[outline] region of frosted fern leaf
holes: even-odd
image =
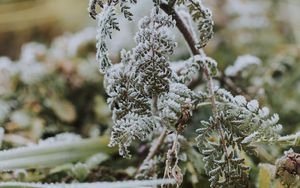
[[[161,95],[158,100],[158,108],[160,113],[159,115],[164,121],[169,123],[170,125],[174,125],[180,117],[182,114],[181,110],[182,106],[186,106],[187,104],[191,108],[193,103],[193,99],[195,94],[189,88],[183,84],[177,83],[171,83],[169,92]]]
[[[202,4],[202,0],[190,0],[188,6],[190,12],[192,16],[192,17],[197,24],[199,35],[199,41],[196,46],[198,49],[205,47],[209,41],[213,36],[213,27],[214,23],[212,18],[212,14],[211,11]]]
[[[97,35],[96,37],[97,41],[96,45],[97,51],[96,58],[99,64],[99,68],[100,72],[105,73],[106,69],[111,66],[111,61],[109,58],[108,48],[106,43],[106,39],[107,37],[111,38],[113,29],[119,30],[119,28],[115,12],[115,8],[112,6],[107,5],[103,5],[103,7],[102,12],[97,15],[96,18],[98,23],[97,26]]]
[[[168,55],[171,55],[174,51],[175,46],[176,48],[176,43],[172,37],[168,33],[166,29],[170,28],[174,26],[174,22],[171,17],[165,15],[161,10],[157,12],[156,9],[153,9],[150,17],[145,17],[140,21],[139,26],[139,31],[136,35],[135,38],[137,45],[133,50],[133,58],[136,63],[139,82],[140,84],[145,86],[144,89],[149,96],[156,95],[162,92],[168,91],[170,79],[172,74],[170,67],[169,69]]]
[[[137,139],[141,140],[145,140],[145,139],[150,137],[153,131],[153,129],[157,127],[156,122],[152,119],[154,118],[144,115],[139,115],[131,113],[128,113],[125,117],[120,120],[116,121],[111,134],[111,140],[109,146],[113,147],[111,146],[119,145],[119,151],[120,155],[126,157],[130,157],[128,148],[133,140]]]

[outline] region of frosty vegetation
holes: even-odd
[[[278,54],[269,48],[274,42],[260,41],[266,35],[275,34],[266,28],[273,23],[271,16],[267,14],[275,3],[250,0],[228,0],[219,4],[214,1],[190,0],[156,0],[144,2],[135,0],[90,0],[88,7],[89,14],[95,21],[96,28],[87,28],[74,34],[66,34],[55,39],[50,46],[33,42],[23,45],[19,60],[12,60],[6,57],[0,57],[0,122],[1,126],[0,131],[0,187],[158,187],[193,187],[251,187],[266,188],[299,187],[300,169],[300,156],[297,149],[300,144],[300,134],[294,125],[300,114],[298,104],[300,92],[299,77],[299,48],[283,46]],[[239,48],[245,44],[260,51],[259,58],[243,50],[230,51],[229,48]],[[255,30],[262,30],[265,35],[257,39]],[[147,15],[142,17],[136,9],[138,5],[140,11]],[[223,15],[232,17],[223,23]],[[228,52],[233,52],[228,63]],[[287,125],[282,132],[282,122]],[[281,136],[287,132],[295,134]],[[136,30],[134,37],[128,37]],[[273,106],[270,109],[262,104]],[[219,33],[224,34],[219,40]],[[99,75],[94,60],[98,65]],[[103,81],[103,86],[98,84]]]
[[[209,177],[210,187],[248,187],[249,168],[245,162],[245,153],[252,155],[256,153],[256,143],[263,143],[270,144],[278,142],[280,137],[279,132],[282,126],[278,124],[279,118],[277,114],[272,115],[267,107],[260,107],[257,100],[248,101],[241,95],[233,96],[229,91],[214,86],[213,78],[218,74],[217,63],[213,58],[207,57],[203,50],[213,35],[213,27],[214,23],[211,11],[199,0],[185,0],[153,1],[154,5],[150,15],[140,19],[138,26],[139,30],[134,39],[136,46],[130,51],[121,50],[121,63],[112,64],[107,47],[108,38],[112,37],[113,30],[120,30],[116,15],[116,8],[120,7],[125,17],[131,20],[130,6],[136,1],[90,1],[90,13],[92,17],[97,19],[98,26],[97,39],[97,58],[99,65],[99,69],[105,76],[105,85],[108,96],[108,102],[113,114],[112,118],[114,123],[111,135],[110,146],[118,145],[120,156],[130,157],[128,148],[134,140],[153,140],[155,135],[160,134],[159,138],[153,143],[148,155],[139,169],[152,169],[146,166],[153,163],[153,159],[167,135],[174,135],[171,146],[166,152],[164,178],[174,178],[179,186],[181,184],[183,175],[178,163],[181,146],[179,139],[183,133],[194,110],[205,105],[211,105],[211,117],[199,123],[196,140],[199,151],[202,154],[206,173]],[[190,60],[184,61],[188,64],[176,71],[170,67],[170,57],[174,52],[176,45],[175,39],[170,33],[170,28],[176,27],[180,30],[191,52]],[[246,55],[238,58],[234,65],[226,69],[226,76],[235,76],[250,65],[259,65],[261,61],[256,56]],[[189,85],[200,72],[207,81],[206,88],[196,91],[189,89]],[[101,8],[100,14],[96,14],[95,8],[98,4]]]

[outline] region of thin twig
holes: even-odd
[[[166,158],[167,158],[165,164],[165,169],[163,178],[166,179],[173,178],[176,180],[177,186],[178,188],[182,181],[183,177],[181,172],[178,166],[178,145],[178,134],[176,131],[175,136],[175,138],[172,145],[172,148],[168,150]],[[164,187],[162,184],[162,188]],[[174,163],[174,165],[171,164]],[[175,163],[174,161],[175,159]]]
[[[167,129],[165,126],[162,132],[159,137],[158,137],[156,141],[154,141],[154,142],[149,150],[149,152],[147,156],[143,161],[141,165],[139,167],[136,173],[136,174],[140,173],[141,169],[142,171],[141,167],[143,166],[148,162],[155,156],[157,152],[160,148],[161,147],[164,140],[167,134]]]
[[[154,142],[149,150],[149,152],[147,156],[143,161],[142,163],[138,168],[136,172],[136,174],[140,173],[141,169],[142,165],[143,166],[153,158],[162,145],[163,141],[164,141],[167,134],[167,127],[164,127],[160,135]],[[157,96],[153,96],[152,99],[152,105],[151,107],[152,111],[152,115],[155,116],[158,114],[157,103],[158,98]]]

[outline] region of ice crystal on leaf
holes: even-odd
[[[190,12],[193,19],[197,25],[198,30],[199,34],[199,41],[197,45],[198,48],[202,48],[206,46],[208,42],[213,36],[213,27],[214,23],[212,18],[212,14],[210,10],[203,5],[202,0],[190,0],[188,6]]]
[[[115,10],[114,6],[104,5],[101,13],[97,15],[98,26],[97,33],[97,46],[96,44],[97,49],[97,53],[96,57],[99,64],[99,68],[100,72],[104,73],[107,69],[107,68],[111,66],[111,61],[109,58],[108,48],[106,43],[106,39],[107,37],[111,38],[112,36],[112,32],[114,29],[119,30],[119,28],[116,16]]]
[[[135,36],[136,45],[131,51],[121,51],[121,63],[112,65],[108,57],[108,49],[104,39],[111,37],[113,29],[119,29],[115,14],[115,7],[119,4],[126,18],[131,19],[130,7],[124,9],[123,4],[135,3],[135,1],[109,1],[105,3],[95,0],[90,9],[91,16],[95,15],[95,3],[101,6],[103,11],[98,15],[97,58],[100,63],[100,69],[105,75],[105,84],[108,97],[107,101],[112,111],[113,123],[110,146],[119,145],[119,154],[125,157],[130,156],[128,148],[135,139],[144,140],[150,138],[156,130],[164,130],[162,135],[157,140],[162,144],[168,131],[175,132],[172,142],[172,148],[167,151],[165,177],[175,178],[178,185],[182,182],[182,173],[177,164],[180,145],[179,139],[194,109],[206,105],[211,105],[212,116],[207,121],[201,121],[201,126],[197,131],[198,135],[196,139],[199,150],[203,157],[205,164],[204,168],[208,176],[211,187],[244,187],[248,186],[249,167],[245,164],[244,152],[251,154],[255,153],[255,145],[259,143],[272,143],[278,141],[281,127],[278,123],[279,119],[277,114],[270,115],[267,107],[260,108],[258,101],[254,100],[247,101],[245,97],[240,95],[234,96],[227,90],[215,88],[213,78],[219,76],[216,62],[213,58],[206,56],[202,49],[213,36],[213,23],[211,11],[203,5],[201,0],[192,0],[166,1],[154,0],[154,6],[150,15],[141,19],[139,23],[139,30]],[[173,54],[176,44],[169,31],[176,25],[180,30],[191,49],[192,55],[179,66],[174,64],[169,65],[169,56]],[[256,56],[245,55],[238,58],[233,66],[226,69],[226,76],[234,76],[250,65],[259,64],[260,60]],[[207,81],[207,90],[196,92],[187,87],[197,77],[203,73]],[[150,162],[155,155],[151,146],[149,158],[140,166],[146,165],[148,169],[152,169]],[[197,32],[193,30],[193,24],[197,24]],[[185,7],[179,11],[178,5]]]
[[[156,95],[163,92],[167,92],[169,88],[169,84],[171,76],[171,69],[169,68],[168,55],[172,54],[176,45],[173,38],[168,34],[166,29],[174,26],[174,22],[171,17],[165,15],[161,10],[157,13],[155,9],[152,12],[150,17],[146,17],[140,21],[139,28],[140,29],[135,38],[137,45],[133,50],[134,61],[136,61],[137,67],[139,82],[144,85],[145,92],[150,96]]]
[[[213,128],[217,122],[212,118],[208,121],[202,121],[202,128],[198,129],[199,136],[197,138],[199,148],[204,157],[206,171],[210,177],[211,186],[229,187],[235,185],[245,187],[248,177],[247,173],[249,168],[245,165],[244,160],[241,156],[241,152],[244,151],[250,154],[255,153],[255,144],[261,142],[268,142],[268,143],[276,141],[279,137],[278,131],[280,131],[281,126],[278,122],[278,115],[269,116],[269,112],[266,107],[260,109],[257,100],[252,100],[248,102],[243,96],[234,96],[229,92],[224,89],[217,89],[215,93],[218,101],[217,107],[218,111],[217,112],[224,138],[227,144],[222,143],[222,139],[215,137],[218,133]],[[213,137],[215,141],[210,141]]]
[[[169,92],[163,94],[159,97],[158,102],[158,108],[160,112],[160,116],[165,122],[171,124],[169,125],[174,125],[181,115],[181,107],[184,106],[189,106],[191,109],[193,103],[192,98],[194,98],[194,94],[188,87],[183,84],[177,83],[171,83]]]
[[[135,84],[136,84],[136,79],[128,66],[123,64],[116,64],[111,67],[105,76],[106,91],[109,96],[108,101],[109,106],[113,113],[113,121],[115,122],[120,119],[124,117],[127,113],[132,112],[138,114],[144,115],[150,113],[150,107],[149,99],[144,96],[138,89]]]
[[[132,113],[128,113],[126,116],[121,119],[116,121],[111,134],[111,141],[109,145],[110,146],[120,145],[119,146],[119,151],[120,155],[126,157],[130,157],[128,148],[134,139],[145,140],[146,138],[150,138],[151,135],[153,131],[157,126],[155,121],[152,117],[145,115],[140,115]]]
[[[106,3],[106,4],[101,0],[90,0],[89,2],[88,11],[93,19],[95,19],[97,14],[96,10],[96,6],[98,5],[102,8],[107,4],[111,6],[115,6],[119,5],[121,12],[125,15],[123,16],[129,20],[132,20],[132,16],[133,16],[132,12],[130,10],[130,5],[133,4],[134,4],[138,1],[136,0],[108,0]]]
[[[172,54],[176,45],[172,37],[169,36],[166,30],[175,25],[171,17],[164,15],[162,11],[153,10],[150,17],[146,17],[140,22],[139,31],[136,35],[135,39],[137,46],[131,51],[127,52],[123,50],[121,53],[121,63],[112,65],[106,69],[105,79],[106,91],[109,97],[108,103],[113,113],[113,121],[114,123],[110,145],[113,146],[118,144],[120,149],[120,154],[127,157],[129,153],[127,148],[134,139],[138,139],[143,140],[151,136],[152,131],[157,127],[156,123],[157,119],[151,110],[151,101],[153,96],[169,91],[170,80],[172,73],[168,61],[168,55]]]

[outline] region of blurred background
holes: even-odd
[[[71,132],[79,134],[83,137],[104,136],[110,135],[111,115],[106,103],[106,97],[102,82],[103,78],[99,72],[95,60],[95,51],[96,21],[90,18],[87,11],[88,0],[0,0],[0,124],[5,135],[1,139],[1,149],[10,148],[35,143],[39,140],[65,132]],[[243,94],[249,99],[254,98],[258,100],[262,106],[268,106],[272,112],[278,113],[284,128],[282,134],[290,134],[300,130],[300,10],[300,0],[203,0],[212,10],[215,23],[215,33],[214,37],[205,50],[209,55],[217,60],[220,72],[216,80],[216,84],[226,88],[234,94]],[[141,0],[133,7],[134,15],[134,21],[129,23],[120,15],[121,31],[114,33],[113,39],[109,41],[111,57],[114,63],[119,62],[119,52],[122,48],[129,49],[134,46],[133,36],[137,28],[137,20],[150,11],[151,4],[149,0]],[[104,177],[99,174],[98,178],[123,179],[130,177],[129,171],[116,172],[111,169],[120,169],[121,165],[134,167],[144,159],[146,144],[135,145],[133,151],[134,160],[121,160],[116,152],[106,164],[110,171],[105,174],[110,177]],[[208,119],[209,109],[202,109],[195,113],[185,134],[193,135],[201,119]],[[180,34],[176,31],[176,39],[179,44],[175,55],[170,59],[175,62],[186,59],[190,55]],[[254,161],[272,162],[283,152],[278,149],[262,148],[265,153],[260,159]],[[13,177],[0,175],[0,179],[8,179]],[[202,88],[204,82],[200,82],[195,88]],[[53,181],[48,176],[43,181]],[[234,84],[228,83],[229,78]],[[193,142],[194,135],[189,141]],[[118,157],[118,161],[112,160]]]
[[[74,32],[79,30],[89,25],[92,25],[92,21],[87,14],[87,0],[11,0],[0,0],[0,55],[7,55],[14,59],[18,57],[20,50],[22,44],[33,40],[49,44],[54,37],[67,31]]]

